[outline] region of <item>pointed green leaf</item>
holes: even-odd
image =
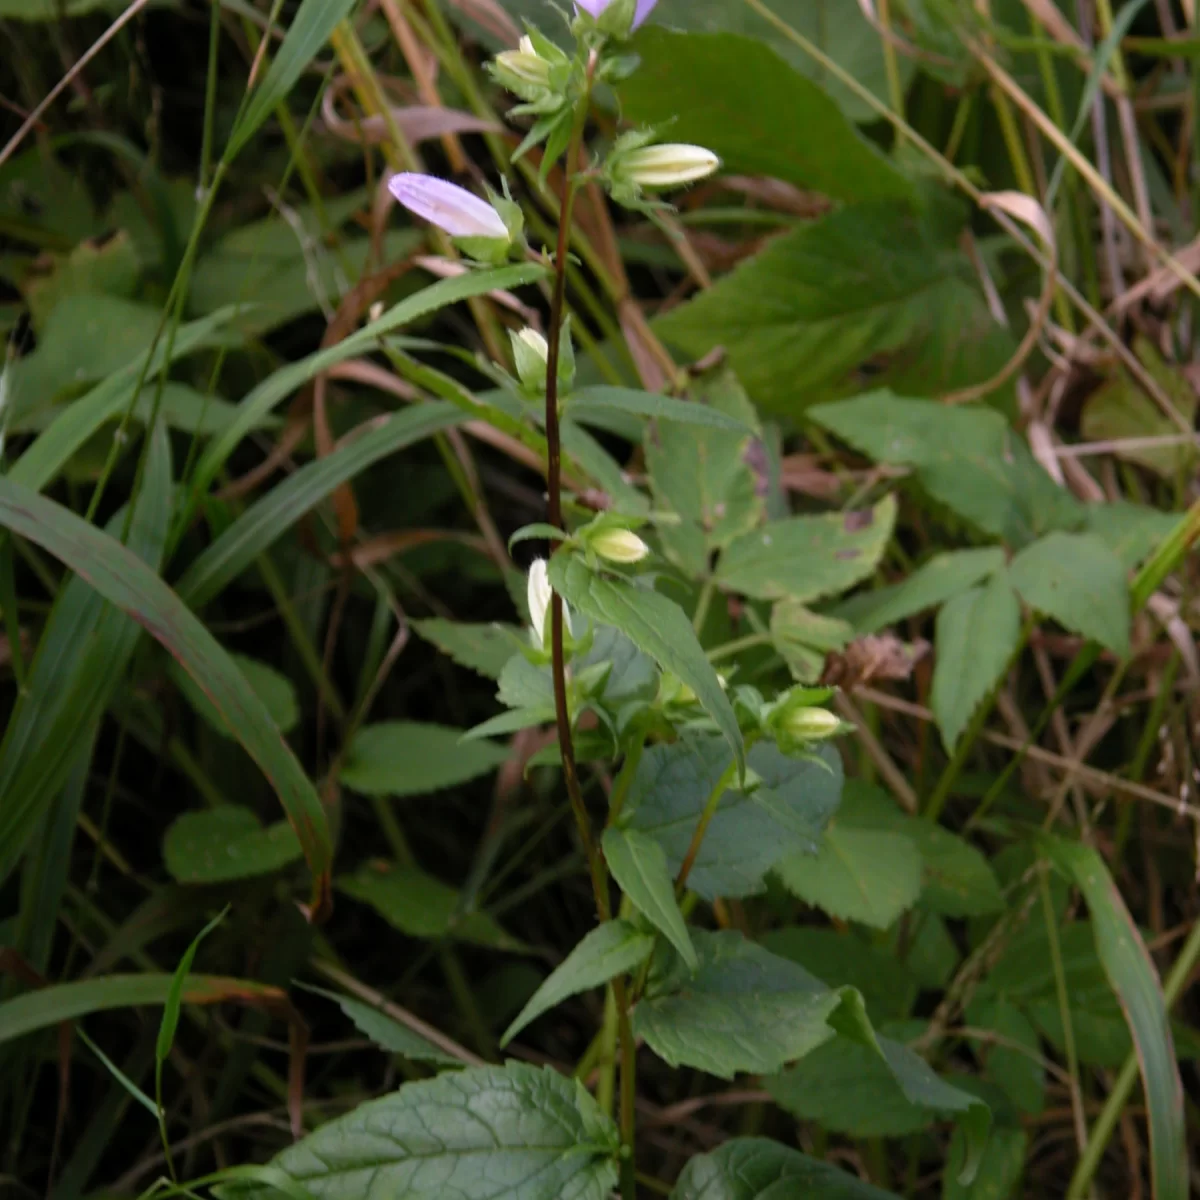
[[[601,985],[641,964],[653,949],[654,939],[626,921],[618,919],[606,922],[589,932],[545,981],[506,1030],[501,1041],[502,1048],[527,1025],[569,997]]]
[[[1130,653],[1130,597],[1125,571],[1119,559],[1093,534],[1051,533],[1016,556],[1009,568],[1012,585],[1029,605],[1051,617],[1067,628],[1100,643],[1122,659]]]
[[[697,960],[684,919],[675,896],[674,886],[663,850],[652,838],[635,830],[608,828],[602,839],[604,855],[615,881],[634,906],[666,937],[685,961],[694,966]]]
[[[463,743],[461,730],[425,723],[396,721],[366,726],[356,734],[339,772],[340,784],[364,795],[410,796],[426,794],[463,784],[491,772],[508,758],[508,750],[494,743],[482,740]]]
[[[514,656],[514,644],[510,635],[523,639],[523,632],[515,627],[496,624],[473,624],[449,621],[441,618],[431,618],[411,622],[412,628],[420,637],[436,646],[458,664],[490,679],[498,679],[505,665]]]
[[[721,411],[703,403],[638,390],[608,386],[594,386],[577,390],[570,395],[563,411],[578,423],[589,424],[589,417],[599,417],[616,412],[691,426],[708,427],[735,433],[750,432],[743,423]]]
[[[979,705],[1001,679],[1018,646],[1020,635],[1020,610],[1016,596],[1006,574],[998,573],[986,584],[954,597],[940,610],[936,625],[936,659],[933,680],[931,705],[945,744],[951,751]]]
[[[332,1121],[276,1156],[271,1165],[319,1200],[361,1200],[366,1194],[420,1200],[605,1200],[616,1181],[617,1129],[579,1082],[550,1069],[511,1062],[503,1067],[480,1067],[406,1085],[393,1094],[361,1105],[345,1116]]]
[[[423,1062],[443,1066],[457,1067],[462,1065],[460,1061],[439,1048],[422,1036],[371,1005],[336,992],[310,985],[302,985],[305,990],[334,1001],[359,1031],[380,1047],[413,1062]]]
[[[558,553],[550,560],[549,575],[552,586],[571,607],[596,621],[620,629],[634,645],[689,686],[732,747],[740,767],[744,765],[744,747],[736,716],[715,672],[698,641],[691,624],[679,606],[661,594],[593,573],[578,554]]]

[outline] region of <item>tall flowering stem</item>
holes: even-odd
[[[547,446],[548,521],[558,529],[565,528],[562,507],[561,442],[559,415],[559,361],[565,312],[569,238],[577,182],[575,172],[582,159],[583,138],[597,58],[594,50],[588,62],[586,88],[576,111],[573,130],[564,161],[564,174],[554,267],[554,281],[549,318],[545,422]],[[565,784],[587,856],[599,920],[611,919],[607,872],[591,828],[578,777],[567,697],[564,644],[564,611],[562,598],[555,592],[550,606],[552,670],[558,738]],[[636,1176],[634,1159],[636,1079],[636,1048],[628,1012],[628,994],[622,976],[612,981],[621,1053],[619,1123],[623,1150],[620,1181],[623,1200],[636,1200]]]

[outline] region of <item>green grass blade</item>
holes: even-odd
[[[1182,1083],[1179,1075],[1165,1000],[1154,966],[1112,878],[1099,854],[1093,848],[1047,835],[1039,843],[1055,866],[1078,886],[1089,906],[1098,953],[1109,981],[1120,1002],[1132,1036],[1142,1078],[1149,1118],[1154,1200],[1185,1200],[1189,1193],[1187,1148]]]
[[[142,632],[136,624],[106,602],[82,579],[74,577],[61,588],[33,662],[27,687],[14,709],[0,747],[0,882],[12,870],[76,765],[79,748],[90,747],[93,732],[123,676]],[[172,476],[168,434],[161,427],[151,439],[146,479],[134,513],[126,555],[137,560],[145,572],[157,571],[162,560],[168,529]],[[109,532],[118,533],[125,527],[125,512],[121,509],[109,523]],[[97,537],[106,536],[88,526]]]
[[[422,405],[393,414],[338,447],[332,454],[302,467],[241,515],[190,567],[176,586],[180,597],[194,609],[208,602],[287,530],[338,487],[378,461],[416,441],[459,423],[464,417],[453,404],[439,402]]]
[[[193,498],[206,490],[231,453],[274,407],[316,376],[341,362],[377,349],[381,338],[410,323],[457,302],[479,296],[496,289],[509,289],[531,283],[545,275],[545,268],[535,264],[522,264],[487,270],[473,271],[458,277],[442,280],[407,298],[342,342],[297,361],[276,372],[250,392],[239,405],[239,415],[208,448],[198,463],[190,492]]]
[[[175,980],[165,972],[137,975],[114,975],[76,981],[30,991],[0,1004],[0,1044],[36,1031],[100,1011],[139,1006],[158,1006],[166,1004]],[[217,976],[191,975],[185,980],[181,995],[182,1003],[210,1004],[239,999],[275,999],[279,994],[278,989],[247,980]]]
[[[316,790],[273,723],[262,701],[246,686],[243,676],[205,627],[164,582],[129,550],[60,506],[4,478],[0,482],[0,524],[39,545],[72,568],[111,603],[139,622],[176,657],[218,710],[272,784],[295,831],[314,876],[314,906],[322,910],[327,901],[332,845],[327,819]]]
[[[231,133],[224,157],[228,163],[236,156],[276,107],[288,94],[338,25],[354,6],[355,0],[303,0],[281,45],[265,76],[250,98]]]

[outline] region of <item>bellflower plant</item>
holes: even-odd
[[[575,0],[574,48],[563,50],[533,26],[489,64],[491,79],[515,98],[508,115],[529,126],[513,161],[541,147],[540,178],[558,206],[547,243],[534,249],[525,242],[523,215],[506,179],[485,197],[433,175],[405,172],[389,180],[391,193],[412,215],[443,230],[478,270],[517,257],[539,264],[546,303],[545,313],[492,344],[510,360],[483,367],[498,386],[497,399],[465,399],[462,385],[426,369],[421,380],[469,409],[472,420],[489,421],[545,471],[546,519],[512,535],[549,546],[529,567],[524,594],[529,624],[500,673],[498,697],[507,710],[466,735],[476,737],[553,724],[555,740],[535,761],[558,766],[598,924],[514,1019],[504,1042],[566,996],[600,985],[608,989],[604,1023],[576,1078],[595,1077],[595,1102],[576,1084],[575,1102],[587,1116],[586,1154],[601,1158],[590,1195],[606,1196],[618,1179],[623,1200],[637,1198],[636,1072],[638,1038],[669,1061],[721,1072],[763,1071],[802,1056],[837,1031],[879,1051],[861,1005],[828,989],[736,934],[688,927],[685,915],[702,903],[764,890],[767,873],[789,855],[809,854],[835,804],[842,764],[828,743],[848,728],[829,707],[834,695],[793,667],[796,686],[770,686],[715,667],[728,648],[706,649],[699,636],[720,593],[711,557],[729,544],[714,528],[732,520],[732,535],[751,534],[764,508],[746,457],[749,401],[728,396],[729,409],[618,388],[578,390],[567,287],[575,247],[587,248],[573,218],[580,190],[603,191],[615,204],[657,216],[671,194],[719,171],[719,156],[706,146],[662,141],[656,129],[624,129],[591,147],[585,142],[595,87],[617,83],[637,66],[622,44],[653,12],[655,0]],[[741,1035],[710,1053],[708,1027],[665,1044],[642,1016],[663,1000],[702,987],[702,978],[733,996],[746,980],[802,989],[811,1017],[769,1021],[762,1037],[783,1049],[743,1056]],[[659,423],[645,446],[648,472],[673,481],[646,499],[626,477],[597,469],[596,451],[574,422],[596,410]],[[727,499],[704,509],[705,522],[684,529],[671,493],[709,488],[705,457],[738,477]],[[585,793],[580,764],[600,764],[608,795],[604,811]],[[714,440],[687,444],[664,428],[674,421],[705,427]],[[808,802],[809,791],[836,796],[824,809]],[[673,598],[697,585],[689,614]]]

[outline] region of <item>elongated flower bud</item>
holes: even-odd
[[[547,618],[552,597],[552,590],[548,580],[547,563],[542,559],[537,559],[531,564],[527,584],[527,601],[531,620],[530,637],[535,649],[542,650],[545,644]]]
[[[398,201],[413,213],[431,222],[455,238],[483,238],[508,243],[512,240],[509,230],[494,207],[459,186],[433,176],[413,173],[400,173],[389,179],[389,190]]]
[[[546,385],[549,346],[544,336],[529,326],[517,333],[510,333],[510,337],[517,374],[524,387],[533,393],[544,392]]]
[[[818,707],[794,708],[781,723],[783,730],[792,737],[800,741],[817,741],[834,736],[841,730],[841,721],[835,714],[826,709]]]
[[[630,151],[621,157],[619,164],[620,177],[644,189],[658,190],[684,186],[706,178],[720,168],[720,159],[712,152],[702,147],[685,144],[659,144]]]
[[[590,540],[589,545],[600,557],[616,563],[628,565],[636,564],[646,558],[650,551],[646,543],[637,535],[631,531],[622,529],[611,529],[600,533]]]

